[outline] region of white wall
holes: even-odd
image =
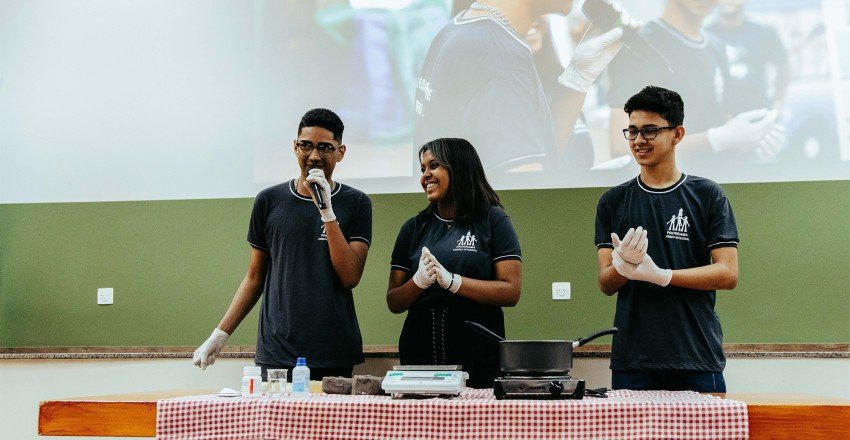
[[[218,0],[151,1],[115,0],[71,1],[51,0],[0,1],[0,177],[0,203],[242,197],[255,194],[252,177],[251,138],[253,94],[253,3]]]
[[[164,360],[0,360],[0,424],[4,439],[37,440],[38,402],[53,399],[174,389],[197,390],[218,390],[224,387],[239,389],[243,366],[251,364],[248,359],[221,359],[205,371],[198,370],[189,359],[168,359]],[[729,393],[799,393],[850,399],[850,359],[730,359],[725,372]],[[607,359],[576,359],[573,376],[586,380],[589,387],[594,388],[611,386]],[[385,360],[371,360],[355,369],[355,373],[382,375],[393,362]],[[62,437],[71,439],[80,437]]]

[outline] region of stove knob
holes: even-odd
[[[548,388],[550,394],[557,396],[561,394],[564,390],[564,385],[559,381],[551,381]]]

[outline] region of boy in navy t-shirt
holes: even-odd
[[[714,310],[716,289],[735,289],[738,275],[738,233],[731,207],[721,187],[711,180],[682,173],[676,166],[676,146],[685,136],[683,101],[677,92],[649,85],[628,100],[624,108],[629,117],[629,127],[623,130],[633,156],[641,167],[639,176],[607,191],[600,199],[597,209],[595,241],[598,249],[599,279],[600,290],[608,296],[618,292],[615,321],[620,333],[614,336],[611,363],[613,389],[656,389],[725,392],[725,383],[722,372],[725,366],[720,322]]]
[[[333,170],[346,154],[346,146],[342,143],[343,123],[333,111],[319,108],[308,111],[300,121],[296,138],[291,147],[301,172],[298,177],[263,190],[255,197],[247,238],[252,250],[248,270],[223,318],[207,340],[194,352],[193,362],[203,369],[212,364],[232,333],[257,302],[261,301],[255,361],[265,378],[267,368],[287,368],[291,374],[298,357],[305,357],[311,370],[311,380],[319,380],[326,375],[351,377],[353,366],[364,361],[361,335],[355,311],[352,290],[360,281],[370,245],[372,220],[371,201],[363,192],[333,180]],[[318,203],[319,193],[325,205]]]

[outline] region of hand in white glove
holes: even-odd
[[[645,255],[642,262],[636,265],[624,261],[617,251],[612,252],[612,265],[619,274],[630,280],[649,282],[664,287],[670,283],[672,276],[672,270],[659,268],[654,262],[648,253]]]
[[[427,247],[423,247],[421,256],[419,260],[418,267],[413,277],[413,282],[420,288],[424,290],[431,286],[436,280],[436,276],[429,274],[428,266],[430,262],[428,256],[430,253]]]
[[[603,34],[581,42],[576,46],[570,63],[557,80],[563,85],[581,92],[586,93],[591,85],[610,62],[623,45],[619,40],[624,32],[618,27]]]
[[[612,243],[614,248],[622,259],[631,264],[639,264],[643,259],[647,251],[648,247],[647,231],[640,226],[635,230],[633,227],[628,230],[622,241],[621,241],[616,233],[611,233]]]
[[[428,257],[430,264],[428,265],[430,274],[436,276],[436,280],[442,288],[449,290],[452,293],[457,293],[460,287],[462,280],[461,276],[450,272],[443,267],[434,256],[429,253]]]
[[[229,335],[223,331],[217,328],[215,328],[208,339],[194,352],[193,359],[194,365],[199,366],[203,371],[208,366],[214,364],[216,357],[227,342]]]
[[[738,114],[722,126],[709,129],[707,133],[708,139],[714,151],[719,152],[731,149],[737,149],[752,150],[760,146],[761,141],[779,125],[775,123],[779,114],[777,110],[757,109]]]
[[[319,190],[321,191],[323,200],[326,206],[325,210],[320,208],[321,217],[323,222],[335,221],[336,217],[332,209],[331,202],[331,190],[330,185],[326,178],[322,169],[315,168],[309,170],[306,179],[307,183],[315,183],[319,186]]]
[[[775,123],[771,131],[760,141],[759,145],[754,152],[759,161],[763,162],[768,160],[780,152],[785,143],[785,130],[783,126]]]

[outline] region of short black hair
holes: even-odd
[[[323,108],[316,108],[306,112],[302,117],[298,127],[298,134],[300,135],[302,129],[306,127],[320,127],[332,132],[334,140],[341,142],[344,129],[344,124],[337,114],[330,110]]]
[[[419,150],[418,156],[421,162],[422,155],[427,151],[431,152],[437,162],[448,170],[450,182],[448,194],[455,203],[455,221],[461,224],[467,224],[486,218],[492,206],[501,206],[499,197],[488,182],[480,159],[474,147],[467,140],[459,138],[439,138],[424,144]],[[431,212],[436,212],[436,206],[432,203],[419,214],[425,215]]]
[[[682,98],[677,92],[656,86],[649,85],[633,96],[624,104],[624,111],[630,115],[634,111],[640,110],[653,112],[658,114],[667,121],[670,125],[677,126],[682,125],[684,120],[684,104]]]

